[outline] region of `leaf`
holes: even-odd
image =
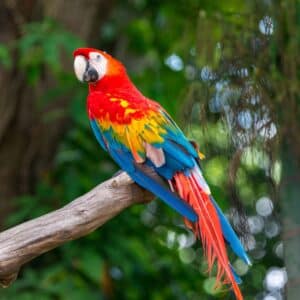
[[[98,286],[100,282],[100,278],[103,270],[103,261],[98,253],[93,249],[85,249],[88,250],[84,252],[77,265],[77,268],[87,277],[94,283]]]
[[[9,49],[8,47],[2,44],[0,44],[0,64],[1,64],[7,69],[11,68],[12,66],[12,59],[10,54]]]

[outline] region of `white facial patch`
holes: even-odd
[[[99,78],[98,80],[99,80],[106,74],[107,68],[107,59],[102,55],[98,52],[91,52],[89,55],[89,61],[90,65],[94,67],[97,70]]]
[[[83,75],[86,69],[87,63],[87,61],[85,57],[81,55],[79,55],[75,57],[74,62],[74,71],[76,76],[79,81],[83,81]]]

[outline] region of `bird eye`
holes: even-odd
[[[96,57],[96,58],[98,61],[101,60],[101,55],[98,54]]]

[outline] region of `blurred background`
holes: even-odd
[[[160,102],[178,122],[192,140],[197,141],[206,157],[202,164],[205,175],[216,198],[238,231],[253,261],[253,267],[249,268],[230,253],[233,264],[244,281],[241,287],[246,299],[270,300],[300,299],[300,203],[299,199],[300,125],[299,77],[300,1],[278,0],[229,0],[225,1],[193,0],[164,1],[132,0],[128,1],[82,0],[65,1],[59,0],[2,0],[0,4],[0,226],[1,230],[59,208],[108,178],[117,171],[117,167],[99,147],[89,127],[85,106],[87,87],[76,80],[72,68],[72,51],[79,46],[90,46],[105,50],[124,62],[133,81],[145,95]],[[214,289],[215,276],[208,277],[200,243],[195,241],[191,233],[184,228],[180,217],[158,201],[148,204],[131,207],[93,233],[45,254],[24,266],[16,282],[6,289],[0,289],[0,299],[30,300],[35,299],[149,299],[153,300],[178,299],[234,299],[229,290]],[[241,218],[241,202],[246,216]]]

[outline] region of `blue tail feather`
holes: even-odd
[[[233,275],[237,284],[241,284],[242,283],[242,279],[240,277],[236,272],[233,266],[230,264],[230,267]]]
[[[243,260],[246,264],[251,265],[251,262],[242,245],[239,239],[236,234],[232,228],[232,227],[226,218],[218,205],[212,196],[210,197],[217,211],[221,224],[224,237],[231,247],[235,254]]]

